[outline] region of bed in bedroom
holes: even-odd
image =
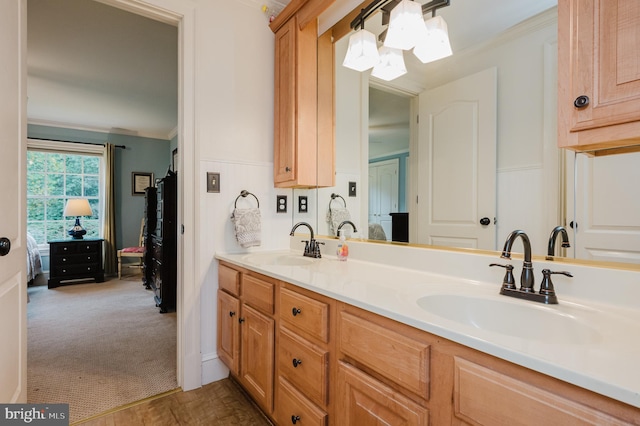
[[[27,281],[29,285],[32,284],[37,275],[42,273],[42,262],[40,253],[38,249],[38,245],[35,239],[27,232]]]

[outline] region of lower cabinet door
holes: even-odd
[[[235,375],[239,373],[240,346],[239,321],[240,313],[239,311],[240,307],[239,300],[231,295],[222,290],[218,290],[218,300],[217,343],[218,353],[221,360],[231,371]]]
[[[427,426],[429,418],[427,409],[410,400],[401,394],[349,364],[340,361],[338,367],[338,388],[336,416],[336,425],[351,425],[355,426],[366,425],[420,425]]]
[[[277,424],[284,425],[321,426],[327,426],[327,414],[304,396],[304,395],[295,389],[293,385],[284,378],[280,376],[279,380],[278,399],[278,406],[276,412]]]
[[[245,304],[242,304],[241,319],[241,361],[240,374],[243,385],[267,414],[272,414],[273,410],[274,355],[275,333],[274,320]]]

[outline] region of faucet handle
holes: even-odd
[[[542,269],[543,279],[540,286],[539,294],[550,295],[554,295],[555,292],[551,278],[551,274],[561,274],[569,277],[573,277],[573,275],[566,271],[552,271],[548,269]]]
[[[513,265],[509,264],[504,265],[502,264],[492,263],[488,266],[492,267],[495,266],[506,268],[506,272],[503,280],[502,289],[516,289],[515,280],[513,274]]]

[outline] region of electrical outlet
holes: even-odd
[[[298,199],[298,212],[301,213],[307,213],[308,211],[308,197],[306,196],[299,196]]]
[[[286,213],[287,211],[287,196],[285,195],[277,195],[276,208],[276,212],[279,213]]]
[[[351,197],[356,197],[356,182],[349,182],[348,196]]]
[[[216,172],[207,172],[207,192],[219,193],[220,191],[220,173]]]

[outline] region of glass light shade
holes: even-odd
[[[63,214],[65,216],[92,216],[92,210],[87,199],[81,198],[75,199],[69,199],[64,209]]]
[[[407,70],[404,63],[403,54],[402,50],[390,48],[383,46],[379,49],[380,58],[380,62],[374,67],[371,75],[384,80],[389,81],[406,74]]]
[[[345,58],[343,62],[343,66],[359,71],[364,71],[371,68],[377,64],[379,60],[376,38],[374,34],[364,29],[360,29],[355,33],[350,36],[348,49]]]
[[[418,38],[424,34],[424,23],[421,4],[411,0],[402,0],[398,5],[393,8],[390,15],[390,19],[384,43],[385,47],[408,50],[414,47]]]
[[[448,29],[445,21],[440,15],[425,21],[425,25],[427,32],[426,37],[421,38],[416,45],[413,51],[415,55],[421,62],[426,63],[434,61],[452,55],[452,51],[448,35]]]

